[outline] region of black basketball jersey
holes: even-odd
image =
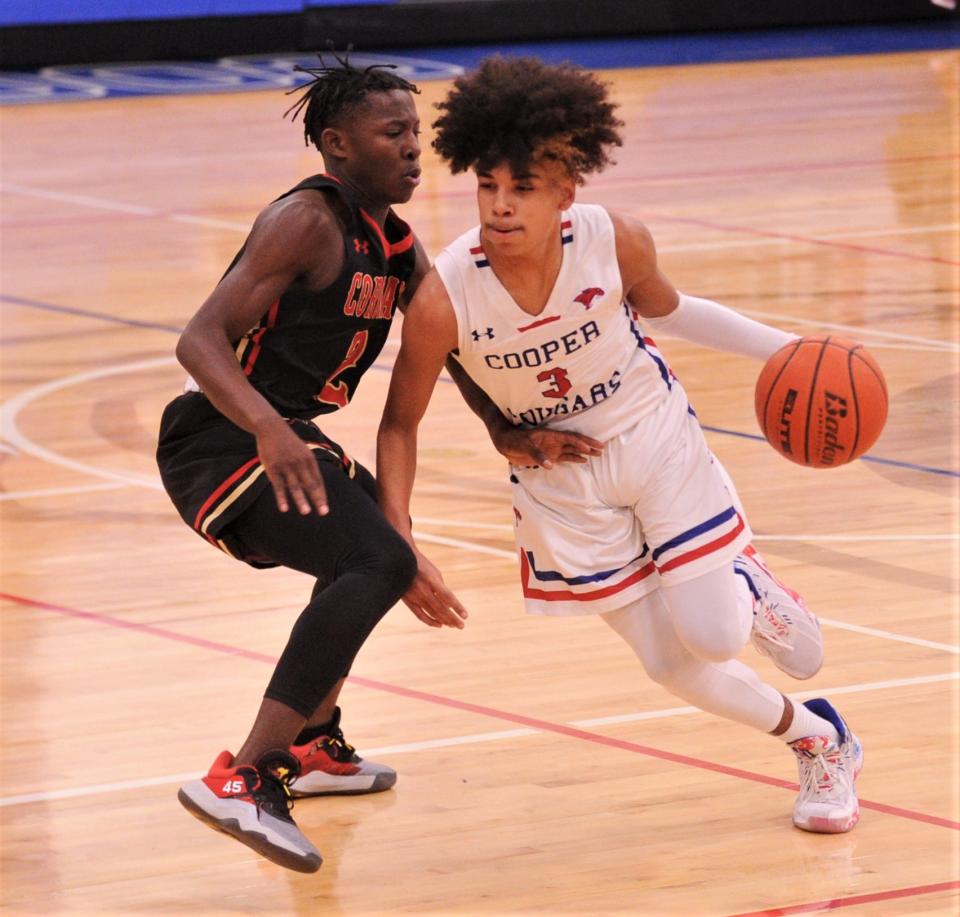
[[[292,431],[301,438],[321,462],[330,463],[354,479],[358,466],[308,418],[334,411],[348,404],[362,376],[379,354],[388,335],[393,315],[416,261],[414,238],[410,228],[390,211],[384,230],[359,206],[347,188],[331,176],[319,175],[306,179],[281,198],[301,189],[336,189],[348,210],[344,232],[345,265],[335,281],[319,293],[293,287],[272,304],[257,325],[235,342],[237,357],[250,382],[288,422]],[[164,487],[186,523],[211,544],[256,566],[273,566],[272,561],[244,556],[229,531],[230,523],[270,485],[256,450],[256,438],[221,414],[202,393],[191,391],[177,397],[164,409],[156,455]],[[233,269],[243,252],[242,248],[225,273]]]
[[[362,376],[379,355],[390,331],[391,321],[416,262],[413,232],[390,210],[383,230],[336,178],[318,174],[303,181],[277,200],[304,189],[334,189],[348,207],[344,234],[344,267],[335,281],[319,293],[291,286],[274,302],[259,322],[234,343],[240,364],[252,385],[285,417],[309,418],[344,407],[351,399]],[[226,273],[230,272],[243,253],[242,248]]]

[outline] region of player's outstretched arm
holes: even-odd
[[[601,455],[604,443],[575,432],[513,426],[481,388],[472,379],[452,355],[447,358],[446,367],[469,408],[482,420],[495,447],[511,464],[524,467],[538,465],[549,469],[557,462],[585,463],[588,457]]]
[[[654,333],[681,338],[715,349],[735,353],[765,361],[781,347],[795,339],[795,335],[753,320],[713,301],[687,295],[678,291],[658,267],[655,246],[651,235],[642,223],[624,215],[611,213],[615,228],[617,253],[626,299]]]
[[[410,519],[410,504],[417,463],[417,432],[447,354],[457,346],[456,319],[444,286],[435,271],[430,271],[407,307],[403,323],[401,346],[394,367],[377,439],[377,476],[379,503],[387,519],[415,550],[418,562],[418,574],[403,599],[415,616],[429,626],[462,628],[468,613],[445,584],[439,571],[417,548],[413,538]]]
[[[312,453],[262,395],[248,381],[237,360],[233,345],[258,321],[296,278],[307,274],[318,287],[332,281],[342,266],[342,244],[338,224],[325,204],[290,197],[267,208],[256,221],[238,263],[225,276],[189,322],[177,344],[177,357],[219,411],[257,438],[258,455],[271,482],[280,511],[286,512],[292,503],[301,514],[328,512],[325,488]]]

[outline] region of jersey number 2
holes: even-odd
[[[356,366],[366,348],[368,340],[368,331],[363,330],[357,332],[352,339],[344,359],[338,367],[328,378],[322,390],[316,397],[319,401],[335,405],[339,408],[345,407],[349,401],[351,393],[347,384],[341,381],[333,381],[347,370]]]
[[[551,387],[543,390],[542,394],[548,397],[555,398],[563,398],[573,386],[568,379],[567,370],[560,368],[543,371],[537,375],[537,381],[544,382],[550,381],[552,383]]]

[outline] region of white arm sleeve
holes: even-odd
[[[766,361],[775,352],[798,336],[755,321],[715,302],[680,293],[678,307],[666,316],[652,317],[642,317],[642,321],[650,326],[655,333],[682,338],[701,345]]]

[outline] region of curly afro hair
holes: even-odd
[[[485,171],[505,161],[516,175],[527,172],[535,158],[543,157],[560,162],[576,183],[582,183],[586,174],[597,172],[614,161],[609,157],[611,147],[623,145],[619,130],[624,123],[615,117],[615,105],[607,99],[607,87],[591,73],[571,64],[549,65],[535,58],[507,58],[496,56],[483,60],[475,71],[457,78],[446,99],[435,106],[443,113],[433,125],[436,131],[433,147],[456,174],[471,169]]]

